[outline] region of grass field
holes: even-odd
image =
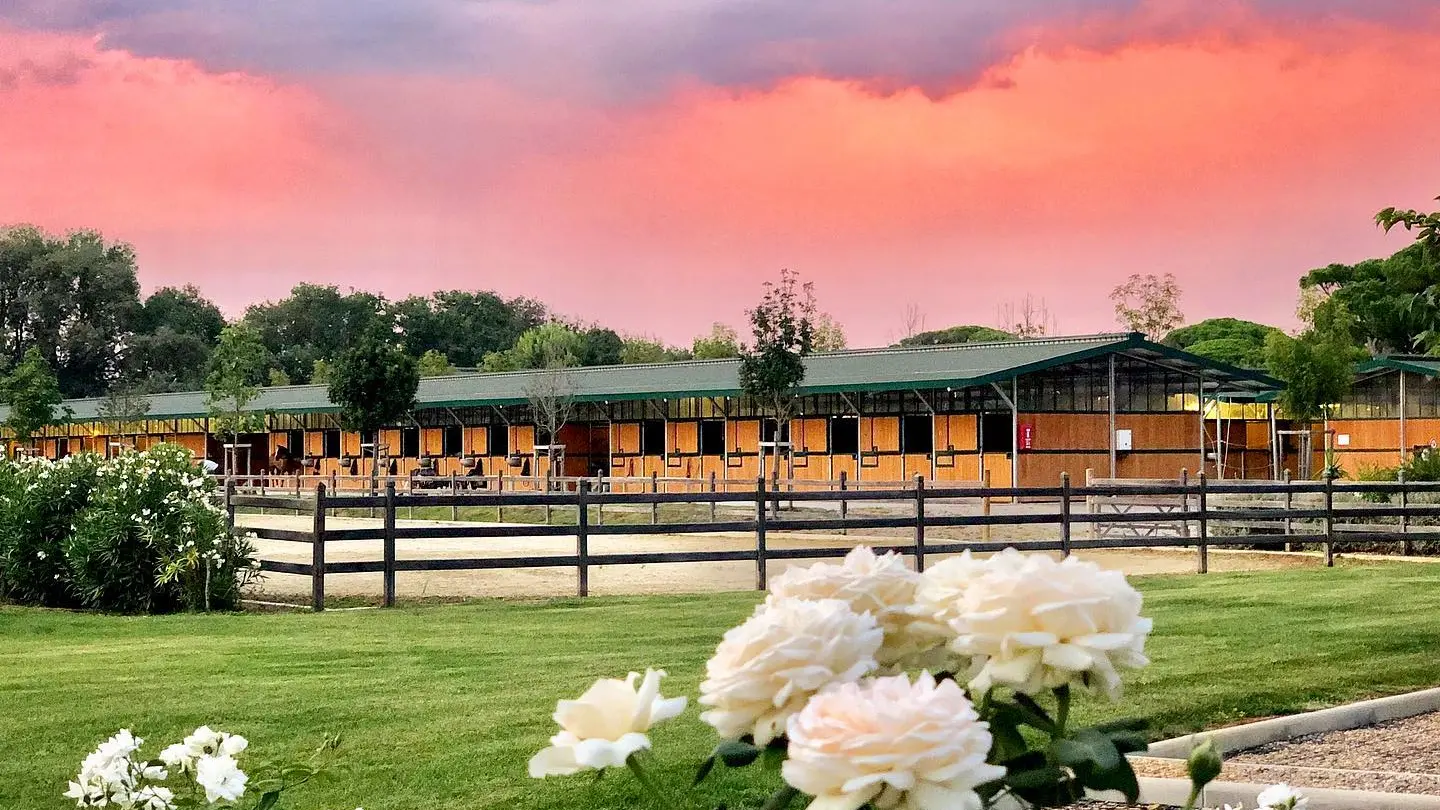
[[[127,618],[0,608],[0,808],[64,808],[63,783],[94,744],[123,725],[163,746],[203,722],[247,735],[255,755],[283,755],[316,745],[327,732],[343,733],[349,774],[284,805],[299,810],[459,810],[463,808],[624,808],[644,806],[627,775],[532,782],[524,775],[526,759],[553,733],[549,715],[557,698],[578,695],[594,678],[657,665],[670,671],[666,693],[692,695],[720,634],[749,613],[758,596],[740,593],[689,597],[604,598],[527,604],[495,603],[320,614],[256,614]],[[1440,569],[1425,565],[1386,565],[1136,579],[1157,626],[1150,647],[1154,665],[1128,680],[1126,702],[1117,707],[1086,702],[1081,717],[1144,715],[1164,734],[1440,684]],[[681,780],[716,741],[692,708],[654,735],[658,753]],[[708,783],[695,807],[753,806],[768,786],[746,789],[731,775]]]

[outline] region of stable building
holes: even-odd
[[[384,474],[533,475],[648,477],[754,482],[780,447],[783,478],[899,485],[919,474],[938,482],[989,482],[993,485],[1049,486],[1064,472],[1083,482],[1086,471],[1110,478],[1175,478],[1183,470],[1228,478],[1274,478],[1279,472],[1273,405],[1258,404],[1280,385],[1263,373],[1234,368],[1126,333],[955,345],[842,351],[809,356],[788,431],[741,393],[736,359],[488,374],[462,374],[422,379],[413,418],[368,437],[341,429],[323,386],[266,387],[250,409],[265,414],[267,431],[243,436],[236,443],[237,471],[255,475],[292,456],[307,475],[369,475],[369,443],[379,442]],[[97,399],[70,401],[71,422],[45,431],[33,449],[51,458],[82,451],[108,453],[168,440],[219,462],[227,448],[211,430],[203,392],[153,395],[145,421],[125,426],[105,422]],[[570,415],[554,437],[537,430],[532,404],[538,390],[561,393]],[[555,448],[557,470],[546,470],[546,446]]]
[[[1337,463],[1349,474],[1354,475],[1370,468],[1394,468],[1419,450],[1436,447],[1440,442],[1440,358],[1396,355],[1377,357],[1357,365],[1355,382],[1350,392],[1331,408],[1327,423],[1323,427],[1326,443],[1316,443],[1317,452],[1328,445],[1334,452]]]

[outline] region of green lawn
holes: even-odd
[[[669,669],[668,694],[693,694],[706,660],[722,632],[752,610],[757,595],[570,600],[539,604],[491,603],[375,611],[126,618],[0,608],[0,808],[64,808],[63,783],[94,744],[123,725],[163,746],[203,722],[247,735],[255,755],[303,751],[329,732],[342,732],[351,773],[286,805],[302,810],[442,810],[478,808],[624,808],[643,805],[625,773],[594,783],[588,777],[532,782],[524,774],[526,760],[553,733],[549,716],[556,698],[578,695],[594,678],[654,666]],[[1155,622],[1151,667],[1130,680],[1125,704],[1085,709],[1086,716],[1142,714],[1169,733],[1440,684],[1440,567],[1391,564],[1278,572],[1138,579]],[[656,731],[657,752],[680,776],[715,743],[693,707],[681,719]],[[766,792],[766,785],[746,791],[734,776],[709,783],[705,798],[737,808]]]

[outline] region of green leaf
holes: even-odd
[[[752,744],[738,740],[723,742],[716,747],[713,756],[719,758],[727,767],[736,768],[748,766],[759,757],[761,750]]]
[[[1123,761],[1123,757],[1109,737],[1092,729],[1083,729],[1074,734],[1074,739],[1085,746],[1091,752],[1090,759],[1100,770],[1108,770],[1118,767]]]
[[[1013,695],[1013,700],[1025,723],[1047,734],[1053,735],[1057,729],[1057,725],[1044,708],[1028,695],[1018,692]]]
[[[1067,775],[1062,769],[1052,766],[1037,768],[1009,773],[1003,780],[1004,784],[1014,789],[1023,791],[1047,788],[1067,779]]]
[[[1123,759],[1117,767],[1106,770],[1095,769],[1086,774],[1083,784],[1089,789],[1098,791],[1109,790],[1119,791],[1126,797],[1127,801],[1133,803],[1138,800],[1139,792],[1138,780],[1129,761]]]
[[[256,804],[254,810],[269,810],[277,804],[280,797],[280,791],[275,790],[264,793]]]

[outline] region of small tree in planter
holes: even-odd
[[[35,434],[49,426],[57,424],[70,415],[70,410],[62,406],[63,399],[56,376],[37,349],[32,346],[26,353],[24,359],[10,374],[0,381],[0,400],[9,405],[10,413],[5,423],[19,444],[28,444]]]
[[[149,413],[151,406],[150,400],[140,392],[137,387],[126,385],[117,385],[110,390],[98,408],[98,415],[103,419],[113,424],[122,436],[128,435],[131,429]]]
[[[752,343],[742,347],[739,374],[742,390],[759,407],[769,412],[775,421],[774,465],[778,476],[780,460],[779,442],[788,432],[796,403],[798,389],[805,376],[804,357],[812,352],[814,344],[816,311],[812,283],[800,284],[795,270],[782,269],[779,282],[766,282],[764,295],[757,306],[747,312],[753,331]]]
[[[328,394],[331,401],[340,408],[339,421],[345,430],[376,433],[372,448],[372,490],[378,478],[380,458],[378,432],[384,426],[396,423],[414,410],[420,375],[416,361],[404,352],[373,337],[367,337],[337,359],[330,376]]]
[[[1321,304],[1314,312],[1311,326],[1295,338],[1280,332],[1271,333],[1266,342],[1267,364],[1271,373],[1287,383],[1279,395],[1279,404],[1291,419],[1307,426],[1328,416],[1329,407],[1349,391],[1353,379],[1352,366],[1363,354],[1351,337],[1351,318],[1342,305],[1332,299]],[[1309,477],[1312,450],[1307,431],[1301,450],[1301,477]],[[1333,478],[1337,472],[1327,446],[1325,475]]]
[[[230,448],[223,457],[223,473],[227,476],[234,474],[235,447],[241,434],[263,429],[265,416],[249,410],[251,404],[259,397],[261,385],[268,373],[268,353],[258,332],[244,324],[235,324],[222,330],[210,361],[210,369],[206,379],[207,405],[211,415],[213,432],[229,437]]]
[[[541,370],[525,388],[525,394],[531,407],[537,430],[543,430],[547,438],[545,445],[547,468],[553,475],[556,458],[556,444],[561,430],[568,422],[573,414],[575,403],[575,388],[573,380],[562,365]]]

